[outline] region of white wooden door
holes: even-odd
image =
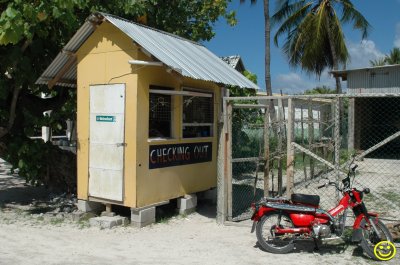
[[[89,195],[95,197],[118,201],[123,201],[123,179],[124,157],[124,140],[125,84],[114,84],[112,85],[98,85],[90,86],[90,128],[89,151]]]

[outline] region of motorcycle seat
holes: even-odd
[[[309,204],[307,205],[319,206],[320,198],[320,196],[316,195],[297,194],[296,194],[292,194],[291,197],[291,201],[294,203]]]

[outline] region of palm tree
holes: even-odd
[[[272,96],[272,90],[270,70],[270,27],[269,4],[269,0],[263,0],[264,8],[264,27],[265,33],[264,31],[265,41],[265,77],[266,91],[268,96]],[[264,196],[269,196],[269,178],[270,162],[264,164]],[[273,98],[268,105],[268,106],[271,121],[276,121],[276,116]],[[281,158],[278,161],[278,182],[282,184],[282,163],[283,165]],[[265,151],[264,149],[266,161],[269,161],[270,156],[269,149],[269,142],[266,141],[265,143]],[[255,4],[258,0],[250,0],[251,4]],[[278,129],[274,128],[274,132],[277,136],[277,130]],[[247,1],[245,0],[240,0],[241,4]],[[278,188],[281,195],[283,189]],[[279,187],[283,185],[278,184]]]
[[[348,51],[345,42],[345,38],[342,29],[342,23],[351,23],[353,28],[361,31],[363,40],[367,36],[370,25],[361,13],[355,9],[351,1],[347,0],[278,0],[278,10],[271,18],[273,24],[281,23],[274,38],[275,45],[278,45],[278,40],[285,32],[287,35],[283,47],[283,51],[288,56],[289,64],[295,67],[299,66],[308,73],[315,73],[318,77],[327,68],[335,70],[339,70],[339,65],[345,65],[349,58]],[[336,93],[342,93],[339,77],[336,77]]]
[[[400,64],[400,48],[396,47],[392,49],[389,54],[385,56],[385,62],[390,65],[399,64]]]
[[[370,65],[374,67],[381,66],[387,65],[386,64],[386,59],[384,56],[383,58],[379,58],[374,60],[370,60]]]
[[[375,60],[370,60],[370,65],[374,67],[388,65],[400,64],[400,48],[396,47],[392,49],[389,54],[385,55],[385,57],[382,57]]]
[[[264,2],[264,22],[265,28],[264,26],[265,34],[265,77],[266,91],[268,96],[272,96],[271,76],[270,73],[270,26],[269,5],[269,0],[263,0]],[[255,4],[258,0],[250,0],[251,4]],[[240,4],[246,2],[246,0],[240,0]]]

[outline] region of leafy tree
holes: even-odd
[[[106,12],[135,21],[141,17],[145,16],[149,26],[170,32],[196,41],[209,40],[214,36],[213,25],[221,16],[226,18],[229,24],[235,25],[235,13],[227,11],[227,5],[232,0],[205,0],[201,1],[185,0],[173,0],[169,1],[155,0],[142,1],[140,0],[124,1],[78,0],[56,0],[52,1],[38,0],[0,0],[0,56],[1,60],[0,69],[0,157],[5,158],[15,167],[19,167],[19,173],[33,183],[44,183],[49,186],[56,187],[66,190],[73,191],[75,187],[76,177],[76,157],[72,153],[61,150],[50,143],[44,143],[40,140],[33,140],[29,138],[44,125],[61,130],[66,118],[75,119],[76,107],[76,90],[59,87],[51,91],[43,86],[36,86],[34,83],[38,77],[42,73],[89,15],[96,11]],[[50,117],[43,117],[43,111],[53,110]],[[47,99],[40,98],[41,93],[54,96]]]
[[[317,87],[309,90],[305,90],[304,93],[306,95],[323,94],[335,94],[335,89],[330,89],[332,88],[325,86],[321,86],[323,87]]]
[[[370,62],[371,66],[376,66],[391,65],[400,64],[400,48],[396,47],[392,49],[389,54],[385,55],[385,57],[379,58],[375,60],[371,60]]]
[[[327,68],[335,70],[339,70],[339,65],[343,65],[349,60],[349,56],[345,41],[345,37],[342,30],[342,23],[351,23],[354,29],[360,30],[364,39],[367,36],[370,26],[368,22],[360,12],[356,10],[351,0],[314,0],[310,1],[300,0],[278,0],[278,11],[272,16],[272,22],[280,25],[274,37],[275,44],[278,45],[278,40],[283,34],[287,34],[283,47],[283,51],[287,55],[290,66],[300,67],[307,72],[314,73],[318,76]],[[336,92],[341,93],[342,91],[339,77],[336,77]]]

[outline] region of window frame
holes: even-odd
[[[197,93],[201,94],[210,95],[210,97],[206,96],[193,96],[196,97],[201,97],[210,98],[211,102],[210,101],[212,112],[211,117],[213,122],[209,123],[185,123],[184,120],[184,97],[188,97],[190,95],[184,95],[182,96],[181,107],[181,126],[180,130],[181,138],[184,139],[203,139],[210,138],[214,137],[215,114],[215,92],[208,90],[189,87],[183,87],[182,86],[181,91],[185,91]],[[203,127],[208,126],[210,131],[210,135],[208,136],[185,137],[183,131],[185,126],[186,127]]]
[[[148,110],[149,114],[148,119],[148,129],[147,136],[149,141],[158,141],[175,139],[174,134],[174,105],[175,101],[173,95],[168,93],[164,94],[160,93],[152,93],[151,90],[159,90],[172,91],[176,90],[172,87],[156,85],[149,85],[149,103]],[[169,132],[169,136],[164,136],[160,137],[154,136],[155,137],[150,137],[150,121],[151,113],[150,115],[151,102],[150,98],[152,94],[155,95],[159,95],[168,96],[170,99],[170,121],[169,119],[170,125]]]

